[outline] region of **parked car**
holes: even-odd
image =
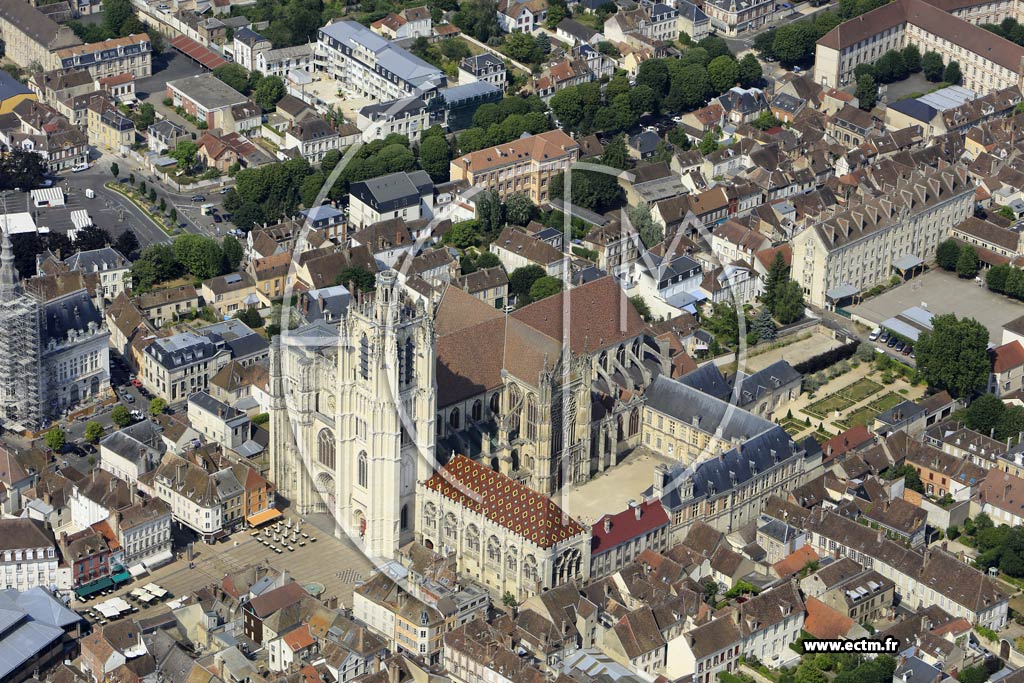
[[[227,193],[230,189],[231,188],[226,187],[219,190],[219,194],[223,195]]]
[[[72,171],[76,173],[84,171],[89,169],[89,165],[86,163],[80,163],[73,166]]]
[[[198,194],[192,196],[191,199],[192,202],[204,202],[206,199],[204,195],[200,195]]]
[[[913,357],[913,346],[912,346],[908,344],[903,350],[903,354],[906,355]]]
[[[901,341],[898,341],[894,348],[898,352],[902,352],[906,346],[905,342]]]
[[[899,339],[895,336],[891,336],[887,343],[888,348],[893,348],[898,343]]]
[[[126,391],[122,393],[122,398],[125,402],[130,404],[134,403],[135,399],[134,398],[131,394]]]
[[[890,335],[888,331],[883,331],[879,338],[878,337],[878,341],[882,343],[886,343],[889,339]]]
[[[132,386],[142,389],[143,385],[140,380],[133,378],[130,382]]]
[[[223,221],[222,217],[219,214],[216,213],[212,214],[213,221],[216,223],[222,223]]]

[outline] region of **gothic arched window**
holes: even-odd
[[[317,458],[319,463],[334,471],[336,461],[335,454],[335,444],[333,435],[330,429],[324,428],[319,433],[317,439]]]
[[[526,404],[526,433],[527,439],[533,441],[537,439],[538,425],[538,412],[536,398],[531,394],[527,397]]]
[[[471,412],[471,416],[474,421],[480,421],[482,418],[482,402],[478,399],[473,402]]]
[[[492,414],[496,416],[500,414],[500,403],[501,395],[500,391],[491,395],[490,402],[490,409]]]
[[[357,468],[357,482],[360,487],[366,488],[368,484],[368,457],[366,451],[361,451],[358,457]]]
[[[488,538],[487,547],[487,558],[488,562],[497,566],[500,568],[501,562],[501,546],[500,542],[496,536],[492,536]]]
[[[452,513],[448,513],[445,517],[443,526],[445,538],[452,540],[456,539],[458,535],[458,522],[456,516]]]
[[[640,413],[638,408],[634,408],[630,416],[629,427],[629,435],[633,436],[637,434],[639,430],[640,418]]]
[[[451,412],[449,416],[449,422],[450,426],[454,429],[459,429],[460,421],[460,412],[458,408],[454,408]]]
[[[478,552],[480,548],[480,533],[478,527],[475,525],[471,524],[467,526],[465,533],[466,546],[470,551]]]
[[[360,344],[359,351],[360,355],[359,360],[359,373],[363,380],[368,379],[369,375],[370,353],[370,344],[367,337],[364,333],[360,339]]]

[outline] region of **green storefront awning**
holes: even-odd
[[[121,570],[110,577],[115,584],[119,584],[124,583],[131,580],[132,576],[128,570]]]
[[[79,596],[78,597],[83,599],[114,586],[113,580],[109,577],[104,577],[75,589],[75,593]]]

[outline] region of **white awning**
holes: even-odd
[[[146,575],[148,572],[147,568],[141,563],[139,563],[128,568],[129,573],[136,578]]]
[[[145,559],[143,563],[148,570],[152,570],[169,562],[173,559],[173,552],[169,549],[167,549]]]
[[[75,210],[71,212],[70,217],[75,229],[82,229],[93,225],[93,222],[86,210]]]

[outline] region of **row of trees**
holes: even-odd
[[[26,277],[36,273],[37,256],[46,252],[60,253],[62,258],[66,258],[80,251],[87,251],[112,246],[129,259],[134,258],[139,248],[139,242],[135,232],[128,227],[113,240],[107,230],[92,226],[77,231],[75,241],[70,240],[66,233],[52,232],[43,235],[33,232],[14,234],[11,238],[15,259],[15,265],[21,275]]]
[[[991,23],[982,24],[981,27],[1019,45],[1024,45],[1024,26],[1012,18],[1006,18],[999,24],[989,24]]]
[[[1024,300],[1024,271],[1007,264],[1000,264],[989,268],[985,277],[987,288],[992,291],[1012,297],[1019,300]]]
[[[260,30],[260,34],[267,38],[275,47],[285,47],[309,43],[315,41],[319,28],[335,17],[332,11],[325,8],[322,0],[258,0],[254,5],[243,8],[242,12],[256,23],[269,22],[268,26]]]
[[[601,172],[576,170],[572,172],[571,187],[571,200],[573,204],[601,213],[620,207],[624,202],[624,194],[616,176]],[[620,137],[612,141],[598,162],[616,169],[628,169],[629,161],[624,152],[624,140]],[[564,172],[552,176],[549,186],[549,191],[552,198],[564,198],[565,190]]]
[[[509,291],[510,297],[514,296],[519,307],[561,292],[564,284],[561,279],[547,275],[542,267],[535,265],[531,265],[516,269],[509,276]]]
[[[965,423],[971,429],[986,435],[990,434],[995,438],[1001,441],[1011,438],[1016,441],[1021,431],[1024,431],[1024,407],[1015,405],[1008,405],[995,395],[986,393],[982,395],[972,402],[966,412]]]
[[[265,111],[273,110],[280,99],[286,94],[286,89],[282,80],[276,76],[265,76],[258,71],[249,72],[243,67],[234,63],[228,63],[216,68],[213,72],[218,79],[244,95],[251,97],[253,101]]]
[[[753,49],[766,61],[781,61],[785,66],[808,65],[813,61],[816,42],[827,33],[843,22],[884,5],[889,0],[841,0],[835,11],[819,12],[812,18],[783,25],[777,28],[759,34],[754,38]]]
[[[978,567],[984,570],[994,566],[1012,578],[1024,578],[1024,527],[994,526],[990,518],[982,512],[974,520],[974,541],[978,554],[975,561]]]
[[[980,261],[976,248],[970,245],[961,245],[955,240],[951,238],[942,242],[937,246],[936,255],[937,264],[945,270],[955,272],[962,278],[975,278],[980,268]]]
[[[132,265],[132,276],[135,289],[145,291],[160,283],[188,274],[199,281],[237,270],[244,253],[241,244],[233,236],[226,236],[221,244],[209,237],[195,234],[184,234],[176,238],[172,244],[157,243],[146,247]]]
[[[517,139],[525,132],[536,134],[550,130],[551,124],[547,115],[547,105],[535,95],[525,98],[510,94],[498,103],[489,103],[479,106],[473,117],[473,126],[459,134],[457,147],[460,153],[464,154]]]

